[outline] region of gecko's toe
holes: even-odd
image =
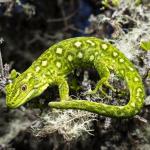
[[[109,82],[104,83],[105,86],[109,88],[114,92],[116,92],[116,88],[115,90],[114,87],[112,85],[111,86]]]
[[[86,92],[85,91],[84,95],[92,95],[97,93],[98,92],[94,90],[90,90]]]

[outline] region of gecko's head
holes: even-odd
[[[26,74],[21,74],[21,76],[17,77],[13,82],[8,84],[5,88],[6,92],[6,105],[10,108],[16,108],[22,105],[33,98],[41,94],[44,91],[42,91],[45,87],[41,85],[39,89],[37,86],[35,85],[39,85],[41,82],[36,78],[32,76],[30,79],[28,79]],[[40,90],[40,88],[41,88],[43,89]]]

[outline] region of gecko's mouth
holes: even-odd
[[[6,104],[9,108],[13,109],[16,108],[24,104],[27,102],[31,99],[32,95],[34,95],[35,92],[37,91],[33,90],[28,93],[27,96],[24,98],[23,99],[18,98],[18,99],[14,101],[14,100],[11,100],[11,102],[9,100],[7,100],[7,98],[6,98]],[[18,100],[19,99],[19,100]]]

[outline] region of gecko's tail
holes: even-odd
[[[117,106],[109,105],[102,103],[93,102],[85,100],[66,100],[68,101],[54,102],[50,102],[49,105],[51,108],[64,109],[78,109],[87,111],[92,112],[97,114],[106,116],[111,117],[115,117],[120,118],[118,117],[126,118],[131,117],[138,113],[139,111],[132,108],[128,107],[128,105],[122,106]]]
[[[126,105],[122,106],[118,106],[110,105],[102,103],[95,102],[84,100],[72,100],[72,99],[64,101],[56,102],[50,102],[49,105],[51,108],[64,109],[78,109],[87,111],[110,117],[123,118],[127,118],[132,117],[141,111],[142,106],[143,106],[145,94],[143,85],[141,84],[142,82],[139,75],[139,81],[136,83],[134,80],[132,83],[131,79],[129,83],[127,80],[129,79],[126,79],[130,92],[130,99],[128,103]]]

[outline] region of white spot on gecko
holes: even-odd
[[[99,55],[98,54],[98,52],[95,52],[95,56]],[[102,53],[101,52],[101,54],[102,54]]]
[[[125,107],[119,106],[118,107],[119,109],[123,109]]]
[[[78,48],[81,47],[82,43],[78,41],[73,44]]]
[[[89,59],[91,61],[95,60],[94,59],[94,55],[91,55]]]
[[[139,97],[141,92],[143,91],[141,90],[143,89],[139,88],[137,90],[136,96]]]
[[[28,80],[32,77],[32,73],[27,73],[26,79]]]
[[[39,72],[40,71],[40,67],[38,65],[35,69],[36,72]]]
[[[132,107],[135,107],[135,103],[133,101],[131,104]]]
[[[130,67],[129,68],[130,71],[134,71],[134,68]]]
[[[124,75],[125,71],[124,73],[124,70],[121,69],[120,72],[120,74]]]
[[[139,98],[138,101],[141,102],[142,102],[142,99]]]
[[[108,48],[107,44],[102,44],[102,49],[106,50]]]
[[[52,74],[48,71],[47,70],[46,75],[50,75]]]
[[[71,55],[68,55],[68,59],[70,62],[74,59],[73,58]]]
[[[79,57],[77,58],[82,58],[83,56],[83,55],[80,51],[77,56]]]
[[[42,61],[42,66],[46,66],[47,64],[47,60],[43,60],[45,61]]]
[[[139,79],[138,77],[134,77],[134,81],[136,82],[140,80]]]
[[[118,53],[117,52],[113,52],[113,56],[116,57],[118,56]]]
[[[137,92],[142,92],[142,90],[143,89],[139,88],[138,87]]]
[[[46,78],[46,75],[44,74],[41,75],[43,76],[41,77]]]
[[[57,55],[58,54],[62,54],[62,50],[64,49],[58,47],[56,50]]]
[[[120,58],[122,59],[119,59],[119,62],[122,63],[124,62],[124,59]]]
[[[60,62],[56,62],[56,65],[59,69],[61,67],[61,63]]]
[[[91,45],[91,46],[95,46],[95,43],[90,40],[85,41]]]

